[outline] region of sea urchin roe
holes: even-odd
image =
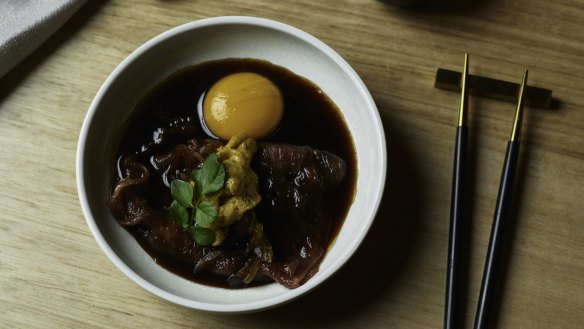
[[[203,118],[210,131],[216,136],[225,141],[238,134],[244,133],[255,139],[262,139],[273,133],[279,125],[283,115],[284,105],[282,94],[276,85],[270,80],[259,74],[247,72],[242,72],[229,75],[216,82],[206,94],[203,104]]]
[[[258,178],[250,166],[252,158],[257,149],[256,141],[244,134],[238,134],[230,139],[226,145],[218,148],[217,153],[218,160],[225,167],[226,175],[226,179],[224,187],[216,193],[206,196],[202,196],[204,200],[210,202],[218,211],[218,219],[208,227],[215,233],[216,238],[212,245],[219,245],[223,242],[228,227],[243,217],[246,212],[251,210],[258,205],[261,200],[258,190]]]

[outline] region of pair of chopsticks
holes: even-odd
[[[468,128],[467,124],[468,110],[468,89],[467,85],[468,69],[468,55],[466,53],[461,86],[461,98],[458,123],[456,133],[450,223],[445,306],[444,329],[455,329],[459,318],[457,313],[460,309],[459,304],[461,261],[462,226],[464,222],[465,181],[466,173],[468,141]],[[521,127],[523,119],[523,104],[526,87],[528,71],[526,69],[518,95],[517,107],[512,132],[507,147],[499,189],[494,217],[484,269],[474,325],[474,329],[485,329],[489,320],[494,290],[494,280],[501,252],[503,226],[508,215],[519,154]]]

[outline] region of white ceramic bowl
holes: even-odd
[[[98,92],[89,109],[80,133],[77,154],[77,186],[82,209],[91,231],[108,258],[135,283],[161,298],[190,308],[212,312],[239,313],[263,310],[289,301],[313,289],[336,272],[354,253],[364,238],[375,216],[384,188],[386,169],[386,149],[383,129],[376,106],[363,82],[345,60],[325,44],[304,32],[290,26],[270,20],[250,17],[216,17],[197,21],[174,28],[150,40],[131,54],[112,72]],[[120,134],[128,117],[138,100],[150,89],[166,77],[187,66],[224,58],[252,58],[263,59],[287,68],[317,84],[339,107],[351,131],[357,152],[358,173],[356,196],[338,236],[321,264],[319,272],[301,287],[291,290],[274,283],[263,286],[237,290],[232,290],[206,286],[186,280],[160,267],[116,221],[106,206],[112,180],[112,165]]]

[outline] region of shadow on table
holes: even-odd
[[[398,7],[412,11],[462,11],[466,12],[481,9],[486,4],[493,1],[491,0],[378,0],[389,5]]]
[[[412,24],[405,24],[411,28],[425,30],[425,33],[432,33],[448,35],[455,31],[482,35],[484,26],[476,24],[473,24],[472,17],[480,13],[493,10],[496,6],[497,0],[417,0],[415,5],[405,6],[399,6],[387,4],[384,9],[388,17],[396,17]],[[383,2],[390,3],[393,1],[405,1],[409,2],[409,0],[386,0]]]
[[[382,298],[386,298],[396,286],[402,284],[409,269],[408,260],[416,254],[418,235],[420,228],[420,208],[418,201],[424,199],[418,166],[405,135],[385,119],[384,123],[388,145],[388,168],[385,192],[377,215],[368,235],[356,253],[340,271],[313,292],[291,303],[278,308],[257,314],[244,315],[246,324],[255,321],[264,325],[272,325],[277,328],[285,325],[292,328],[309,327],[324,325],[328,327],[340,326],[351,318],[360,316],[374,305]]]
[[[67,22],[26,58],[8,72],[2,77],[0,77],[0,103],[19,85],[43,63],[48,58],[65,43],[76,35],[104,5],[109,0],[92,0],[86,2]]]

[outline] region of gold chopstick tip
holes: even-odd
[[[467,124],[468,100],[468,89],[467,84],[469,60],[469,56],[468,53],[465,53],[465,58],[464,67],[461,80],[461,98],[459,112],[458,126],[462,126]]]
[[[527,84],[528,71],[527,68],[524,72],[523,80],[518,93],[518,97],[516,113],[512,131],[510,139],[512,141],[519,141],[520,139],[522,122],[523,118],[524,104],[525,92]]]

